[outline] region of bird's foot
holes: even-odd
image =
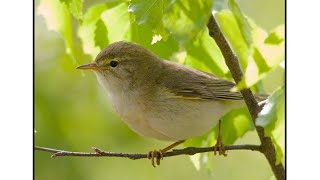
[[[222,141],[222,139],[219,135],[216,145],[214,147],[214,155],[216,155],[216,151],[220,152],[219,153],[219,155],[227,156],[226,149],[225,151],[224,145]]]
[[[150,151],[148,154],[148,159],[151,159],[152,166],[155,167],[159,165],[160,165],[160,160],[163,159],[163,154],[169,151],[180,144],[184,142],[186,140],[182,140],[178,141],[162,149],[157,151],[158,150]]]
[[[162,150],[156,151],[158,150],[153,150],[155,151],[150,151],[148,154],[148,159],[151,159],[152,166],[155,167],[160,165],[160,160],[163,159],[163,154]]]
[[[219,155],[227,156],[226,149],[225,151],[224,145],[222,141],[221,130],[221,120],[219,120],[218,129],[218,138],[215,146],[214,147],[214,155],[216,155],[216,152],[218,149]]]

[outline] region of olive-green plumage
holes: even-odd
[[[100,52],[93,63],[78,67],[81,69],[90,69],[94,70],[100,83],[109,93],[110,99],[116,111],[120,116],[133,130],[142,135],[163,140],[181,140],[201,135],[205,133],[217,123],[221,116],[233,108],[239,107],[243,105],[242,96],[240,92],[231,92],[230,89],[234,87],[234,83],[220,78],[208,73],[168,61],[161,59],[145,48],[139,45],[132,43],[120,41],[112,44],[108,46]]]

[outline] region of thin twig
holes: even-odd
[[[94,152],[76,152],[61,150],[43,147],[36,146],[35,145],[34,150],[53,153],[52,158],[57,157],[66,156],[70,156],[91,157],[119,157],[128,158],[133,160],[142,159],[148,158],[148,154],[123,153],[115,152],[109,152],[93,147]],[[186,147],[188,148],[180,149],[175,149],[171,151],[163,153],[163,157],[168,157],[182,155],[193,155],[199,153],[212,152],[214,151],[214,147],[205,147],[201,148],[195,147]],[[246,150],[257,151],[261,152],[261,147],[258,145],[232,145],[228,146],[225,146],[225,150]],[[219,147],[217,150],[219,151]]]
[[[239,60],[234,54],[226,39],[220,29],[213,15],[211,15],[209,22],[207,26],[209,31],[209,35],[213,38],[220,49],[224,57],[226,63],[236,83],[238,83],[242,80],[243,74],[239,64]],[[264,136],[264,130],[262,127],[256,126],[256,130],[258,134],[259,138],[261,142],[261,150],[267,159],[275,175],[278,180],[285,180],[285,172],[284,167],[281,163],[276,166],[276,152],[273,144],[271,138]],[[252,118],[254,125],[257,116],[263,107],[258,105],[257,101],[255,99],[253,94],[249,88],[245,88],[240,91],[245,101]]]

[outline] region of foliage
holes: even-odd
[[[53,30],[58,32],[62,35],[65,42],[66,48],[66,52],[72,56],[73,57],[75,57],[75,53],[74,49],[72,31],[71,18],[70,13],[67,8],[65,4],[62,3],[57,1],[47,0],[42,0],[39,6],[38,7],[38,13],[43,16],[46,20],[47,24],[49,30]]]
[[[92,60],[102,48],[111,43],[121,40],[125,40],[138,43],[149,49],[161,57],[172,61],[215,74],[223,78],[231,79],[230,73],[224,62],[222,54],[213,39],[209,37],[206,25],[213,8],[217,10],[215,15],[224,34],[239,59],[245,75],[241,82],[237,85],[238,89],[253,87],[258,93],[267,91],[262,85],[269,86],[264,81],[279,68],[279,64],[284,60],[284,25],[279,26],[269,33],[260,27],[242,12],[235,0],[229,0],[229,10],[223,7],[223,1],[213,0],[151,0],[147,1],[141,0],[110,0],[102,4],[95,4],[84,10],[83,0],[40,0],[37,10],[38,14],[44,17],[48,29],[59,33],[64,41],[65,45],[65,52],[74,60],[83,58],[82,53],[88,54]],[[283,80],[273,86],[276,90],[270,97],[257,121],[257,125],[263,126],[267,135],[271,137],[276,146],[277,154],[277,162],[281,162],[284,155],[284,93]],[[225,144],[233,144],[254,127],[246,108],[240,108],[227,113],[222,119],[222,133]],[[217,126],[208,133],[200,137],[187,141],[185,145],[192,146],[211,146],[215,144],[217,135]],[[203,161],[208,169],[212,169],[211,154],[204,154],[192,158],[198,168]],[[75,50],[75,44],[79,44],[78,38],[80,39],[83,52],[79,53]],[[105,113],[92,115],[91,119],[103,117]],[[73,65],[63,61],[66,68],[73,68]],[[94,88],[89,93],[97,93],[99,97],[99,91]],[[41,98],[38,102],[40,106],[45,101]],[[36,121],[42,116],[36,113]],[[280,67],[280,73],[283,77],[283,68]],[[36,136],[40,136],[40,131]]]
[[[285,129],[284,125],[285,117],[284,113],[285,111],[285,105],[284,92],[285,90],[283,86],[278,89],[272,93],[272,95],[268,98],[268,102],[264,105],[263,109],[260,113],[256,121],[256,125],[264,127],[265,133],[267,136],[271,137],[274,144],[276,148],[277,157],[277,163],[283,162],[284,152],[285,151],[284,146],[284,138],[285,134],[284,133]]]

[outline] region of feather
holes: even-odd
[[[211,74],[183,66],[164,60],[162,64],[167,67],[162,68],[163,72],[157,79],[157,83],[162,83],[167,90],[173,94],[172,98],[183,98],[187,99],[208,100],[239,100],[243,99],[240,92],[233,92],[229,91],[235,86],[235,83],[222,79]],[[179,81],[176,80],[179,79]]]

